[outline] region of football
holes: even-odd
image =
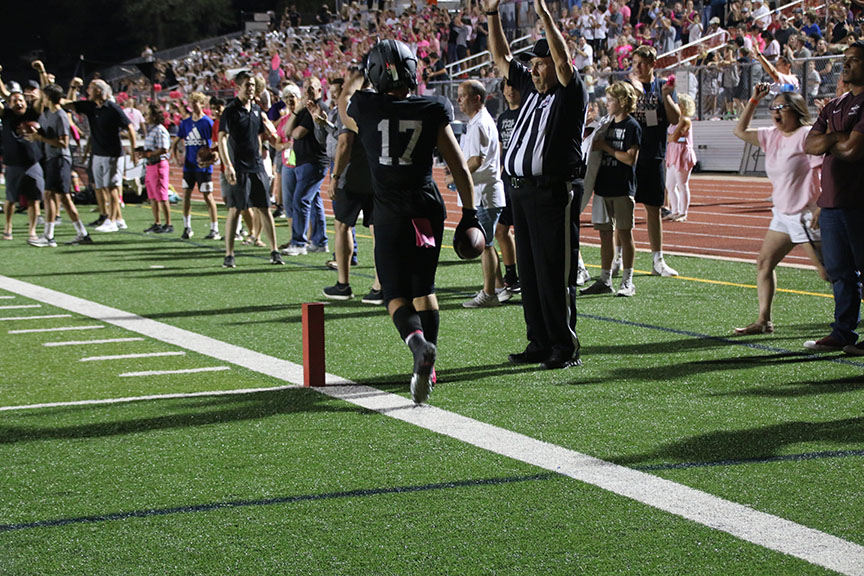
[[[477,227],[470,227],[465,229],[463,233],[454,235],[453,244],[455,252],[460,259],[467,260],[474,259],[480,256],[485,249],[486,241],[483,231]]]
[[[26,121],[19,124],[18,130],[21,135],[25,135],[34,134],[39,130],[40,126],[38,122],[32,121]]]
[[[217,156],[214,151],[210,147],[203,146],[198,150],[197,157],[197,161],[199,165],[206,166],[212,164],[217,160]]]

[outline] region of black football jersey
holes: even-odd
[[[375,222],[396,218],[417,217],[443,218],[445,214],[443,200],[432,178],[433,152],[437,143],[439,129],[450,122],[443,104],[430,98],[413,96],[406,98],[367,92],[356,92],[351,99],[347,112],[357,122],[359,139],[365,150],[370,169],[375,197]]]

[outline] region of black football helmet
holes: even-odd
[[[366,76],[378,93],[385,93],[405,87],[412,91],[417,88],[417,59],[408,46],[402,42],[395,40],[389,39],[380,41],[370,50],[366,60]]]

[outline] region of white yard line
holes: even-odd
[[[262,388],[229,390],[196,392],[192,393],[175,393],[141,396],[62,402],[43,403],[26,405],[0,407],[0,412],[6,412],[78,406],[111,405],[147,401],[204,397],[212,397],[254,394],[299,388],[301,385],[290,384],[290,385]]]
[[[212,367],[206,367],[189,369],[167,370],[144,371],[123,373],[119,374],[120,377],[132,377],[155,376],[167,375],[186,374],[207,372],[224,371],[232,369],[227,366],[214,366]]]
[[[136,353],[116,355],[110,355],[86,357],[79,360],[81,362],[87,362],[111,360],[142,358],[158,357],[175,356],[182,356],[186,354],[186,352],[180,351],[166,351],[164,352],[142,353]]]
[[[43,346],[47,347],[70,346],[97,344],[114,343],[131,342],[144,341],[144,338],[136,337],[129,337],[127,338],[99,339],[95,340],[65,341],[51,342],[43,343]]]
[[[10,334],[18,334],[33,333],[48,332],[75,331],[105,328],[101,325],[90,325],[88,326],[78,326],[62,327],[42,329],[32,329],[10,330],[7,332]]]
[[[13,299],[16,297],[13,295],[0,295],[0,299]]]
[[[415,407],[409,398],[365,386],[355,385],[340,377],[327,374],[327,387],[314,389],[327,395],[495,453],[559,473],[711,528],[723,531],[741,539],[847,575],[864,576],[864,547],[837,537],[653,475],[621,466],[454,413],[430,406]],[[125,312],[0,275],[0,288],[130,330],[170,344],[242,366],[287,382],[302,383],[302,366]]]
[[[33,316],[19,317],[0,317],[0,321],[15,321],[32,320],[47,319],[64,318],[68,318],[73,317],[69,314],[54,314],[50,315]]]
[[[40,308],[43,306],[40,304],[32,304],[28,305],[10,305],[0,306],[0,310],[24,309]]]

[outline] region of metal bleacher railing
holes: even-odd
[[[702,52],[713,52],[719,49],[726,43],[728,34],[724,29],[706,36],[696,41],[681,46],[671,51],[658,55],[657,64],[658,69],[672,68],[676,66],[686,64],[698,58]],[[792,1],[771,11],[762,18],[771,19],[780,14],[790,15],[796,7],[805,7],[818,11],[826,7],[824,3],[813,6],[813,0],[792,0]]]
[[[221,45],[231,40],[239,38],[244,34],[241,30],[232,33],[195,42],[155,52],[153,56],[156,60],[169,61],[184,57],[196,49],[204,50]],[[114,82],[140,74],[135,64],[145,62],[144,58],[138,57],[110,67],[100,70],[101,77],[108,82]]]

